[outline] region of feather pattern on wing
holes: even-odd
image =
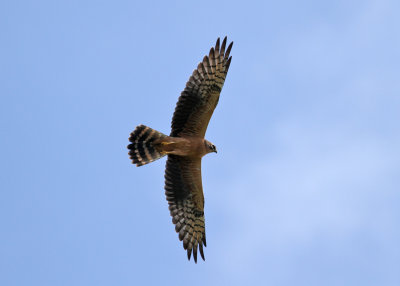
[[[209,55],[204,57],[203,60],[193,72],[186,85],[177,103],[173,117],[171,127],[171,132],[170,136],[178,137],[179,136],[189,136],[204,137],[206,132],[209,121],[218,102],[220,93],[222,89],[231,61],[230,53],[233,43],[232,41],[225,51],[227,38],[225,37],[220,48],[220,39],[218,38],[215,47],[211,48]]]
[[[165,180],[165,190],[166,196],[169,206],[170,213],[172,217],[172,221],[175,225],[176,232],[179,233],[179,238],[183,243],[184,250],[187,250],[188,260],[193,252],[194,261],[197,262],[197,249],[204,261],[203,245],[206,246],[204,210],[204,201],[201,177],[201,158],[196,159],[177,156],[173,155],[169,155],[166,165]]]

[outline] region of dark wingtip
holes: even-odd
[[[203,260],[204,262],[205,260],[203,248],[203,246],[201,242],[199,244],[199,251],[201,256]]]
[[[197,249],[194,249],[193,252],[193,257],[196,264],[197,264]]]
[[[225,37],[221,45],[220,52],[222,54],[224,54],[225,53],[225,49],[226,45],[227,37]]]
[[[220,43],[220,39],[219,36],[216,42],[215,49],[215,50],[219,52]]]
[[[232,57],[233,56],[230,56],[226,64],[225,74],[226,73],[227,73],[229,69]]]
[[[214,48],[213,46],[210,50],[209,54],[209,58],[212,59],[214,59],[215,55],[214,57]]]
[[[231,42],[228,47],[225,54],[225,59],[227,59],[228,58],[233,45],[233,42]]]

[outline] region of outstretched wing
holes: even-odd
[[[232,41],[225,52],[227,38],[225,37],[220,48],[220,39],[218,38],[215,48],[211,48],[209,55],[204,57],[203,60],[193,72],[187,83],[185,88],[178,100],[173,117],[171,127],[171,136],[189,136],[204,137],[207,129],[208,124],[219,99],[220,94],[230,65],[231,59],[229,56],[233,43]]]
[[[168,155],[168,159],[166,164],[165,181],[165,190],[166,196],[169,206],[170,213],[172,217],[172,221],[175,225],[175,229],[179,234],[179,238],[183,243],[183,248],[187,251],[189,261],[192,253],[195,261],[197,264],[197,250],[199,249],[200,254],[204,261],[203,243],[205,247],[206,245],[204,211],[204,201],[201,177],[201,159],[197,158],[195,159],[173,155]]]

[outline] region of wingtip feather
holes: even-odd
[[[207,246],[206,240],[206,236],[204,232],[203,235],[202,240],[205,247]]]
[[[220,44],[220,39],[219,36],[216,42],[215,49],[215,50],[219,52]]]
[[[225,37],[222,43],[220,51],[221,54],[224,54],[227,40],[227,37]]]
[[[203,260],[204,262],[205,260],[203,248],[203,245],[200,241],[199,246],[199,251],[201,256]]]
[[[195,245],[193,249],[193,257],[196,264],[197,262],[197,245]]]
[[[231,55],[227,61],[225,71],[225,73],[226,75],[229,69],[232,57]]]
[[[233,45],[233,42],[231,42],[228,47],[225,53],[225,59],[227,59],[228,58]]]

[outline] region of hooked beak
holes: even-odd
[[[216,148],[214,152],[217,153],[217,149]]]

